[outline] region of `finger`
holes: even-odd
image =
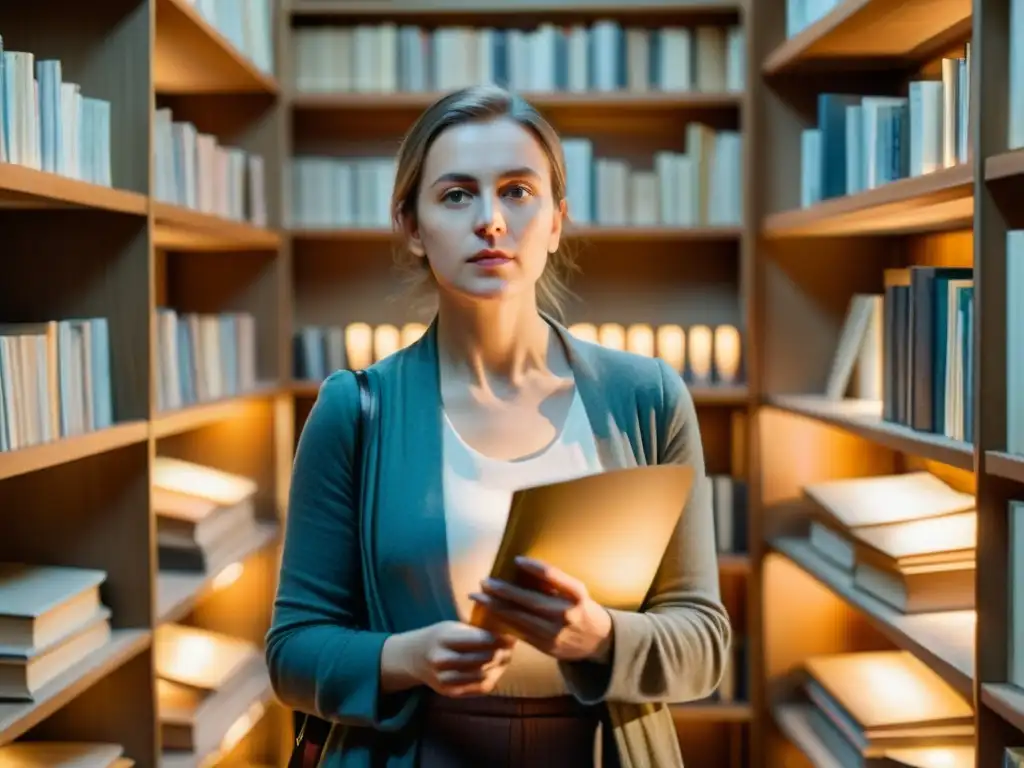
[[[506,639],[486,630],[467,625],[457,633],[442,638],[441,643],[444,647],[456,651],[463,652],[482,651],[504,646],[507,642]]]
[[[524,556],[520,556],[516,558],[516,565],[527,573],[543,580],[552,586],[560,593],[573,600],[578,601],[586,597],[587,591],[584,584],[574,577],[555,567],[538,560]]]
[[[435,660],[433,666],[438,670],[471,670],[481,668],[494,661],[498,650],[460,653],[445,653]]]
[[[530,612],[563,622],[567,611],[574,606],[574,602],[564,597],[545,594],[497,580],[487,579],[481,584],[485,594],[520,606]]]
[[[523,610],[515,604],[484,594],[473,593],[469,596],[482,605],[499,621],[509,626],[518,632],[527,636],[523,638],[532,644],[548,641],[556,636],[564,626],[561,622],[554,622],[534,613]]]
[[[453,688],[478,684],[486,680],[488,672],[481,669],[473,670],[446,670],[439,672],[436,676],[438,683],[445,688]]]

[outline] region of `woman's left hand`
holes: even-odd
[[[504,582],[487,579],[482,583],[483,593],[473,593],[470,597],[485,608],[491,615],[524,641],[550,656],[563,661],[589,660],[606,664],[610,657],[612,641],[612,621],[609,612],[590,597],[584,584],[560,570],[533,559],[521,557],[516,562],[531,582],[538,584],[539,589],[529,589]]]

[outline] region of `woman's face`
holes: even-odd
[[[415,255],[426,256],[440,289],[469,299],[495,299],[533,290],[545,267],[548,255],[559,247],[564,202],[553,199],[551,168],[542,147],[530,131],[509,118],[451,126],[437,137],[426,155],[418,197],[415,228],[410,233],[410,247]]]

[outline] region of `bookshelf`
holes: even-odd
[[[758,765],[845,765],[840,747],[822,735],[819,679],[811,670],[823,658],[895,649],[908,652],[974,712],[960,746],[929,757],[949,765],[1002,766],[1006,749],[1024,746],[1021,679],[1013,677],[1013,622],[1021,622],[1014,595],[1011,547],[1016,502],[1023,497],[1020,449],[1013,444],[1013,367],[1014,297],[1007,287],[1015,255],[1006,233],[1021,226],[1015,198],[1021,165],[1011,122],[1011,30],[1011,1],[925,0],[894,5],[870,0],[841,0],[817,5],[780,1],[758,5],[752,27],[756,140],[773,151],[757,153],[753,209],[760,224],[754,256],[756,363],[761,385],[757,420],[760,493],[750,514],[761,519],[762,547],[754,556],[763,602],[763,682],[753,707],[764,739]],[[871,589],[860,548],[851,567],[821,535],[822,508],[813,488],[853,489],[855,480],[921,473],[937,478],[976,510],[976,539],[965,570],[974,572],[969,606],[917,611]],[[870,352],[882,372],[873,396],[828,391],[852,299],[859,294],[881,295],[882,349],[903,351]],[[912,312],[934,320],[918,296],[943,289],[927,286],[928,268],[970,268],[973,295],[961,311],[969,353],[941,343],[959,333],[912,327],[899,331],[900,270],[912,269],[921,282],[906,289]],[[870,151],[857,138],[873,116],[887,121],[886,98],[909,97],[909,119],[901,134],[912,147],[901,161],[883,154],[868,185],[860,175]],[[958,376],[928,387],[939,348],[963,356],[948,368]],[[959,91],[953,111],[928,103],[939,87],[914,83],[944,79],[943,95]],[[968,123],[967,140],[947,148],[932,139]],[[879,679],[871,709],[880,714],[892,692]],[[956,65],[942,60],[967,57],[971,64],[954,89]],[[859,504],[886,509],[886,495]],[[919,376],[926,385],[902,384],[900,377]],[[855,95],[861,99],[831,100],[821,94]],[[843,530],[857,540],[856,527]]]
[[[283,119],[277,81],[258,36],[240,38],[231,26],[211,19],[211,3],[176,0],[113,0],[92,6],[59,1],[5,6],[0,12],[3,51],[31,54],[30,73],[43,61],[60,61],[61,83],[79,85],[81,97],[110,105],[108,122],[61,102],[62,124],[78,142],[39,143],[40,162],[0,162],[0,216],[8,276],[0,290],[0,323],[50,325],[56,336],[52,385],[70,374],[71,346],[60,333],[84,333],[78,320],[98,318],[85,362],[94,395],[83,423],[64,393],[57,393],[56,420],[40,433],[31,408],[17,408],[18,444],[0,451],[0,496],[5,514],[1,561],[95,569],[103,574],[100,599],[109,612],[110,637],[27,697],[0,702],[0,747],[39,740],[81,740],[116,744],[136,766],[280,764],[288,717],[267,699],[267,688],[249,694],[244,717],[223,726],[223,740],[191,749],[165,750],[154,666],[160,631],[171,623],[211,630],[260,646],[269,620],[288,455],[281,451],[280,415],[290,403],[281,349],[284,290],[278,194]],[[162,570],[151,485],[162,457],[177,458],[251,479],[257,488],[253,502],[257,522],[250,535],[234,540],[228,567],[204,570]],[[243,313],[254,318],[254,387],[225,387],[173,408],[164,400],[157,308],[167,306],[181,313]],[[184,205],[163,193],[154,108],[166,108],[218,142],[264,158],[265,218],[256,217],[257,197],[234,186],[224,202]],[[104,156],[86,153],[90,144],[109,151],[109,184],[103,182]],[[258,26],[270,36],[278,20],[267,15]],[[59,113],[46,106],[38,116],[43,127]],[[44,366],[22,366],[34,383]],[[77,147],[79,168],[68,165],[72,147]],[[110,392],[108,411],[101,393]]]

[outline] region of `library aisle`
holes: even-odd
[[[582,264],[567,312],[573,334],[665,360],[685,379],[696,404],[713,496],[721,591],[735,635],[722,684],[710,699],[671,706],[687,768],[1007,768],[1024,765],[1024,232],[1024,0],[549,0],[42,0],[0,3],[0,322],[0,765],[285,768],[293,739],[291,713],[275,700],[264,663],[295,444],[327,373],[367,365],[417,339],[431,316],[402,296],[388,207],[397,144],[418,113],[443,92],[489,80],[524,94],[563,135],[572,219],[566,233]]]

